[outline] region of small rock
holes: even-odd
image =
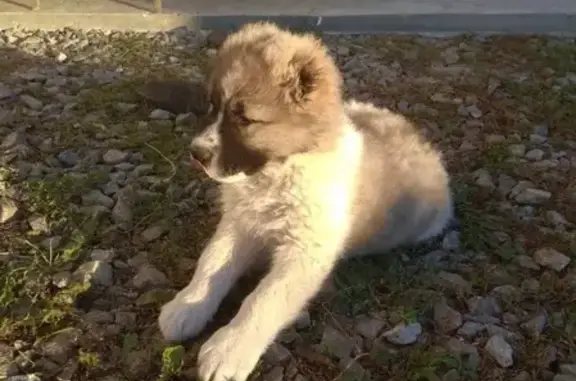
[[[532,270],[539,270],[540,266],[534,262],[534,260],[530,257],[526,255],[518,255],[515,259],[516,263],[521,267]]]
[[[533,256],[534,261],[540,265],[554,270],[558,272],[562,271],[571,261],[569,257],[563,254],[552,248],[541,248],[536,251]]]
[[[444,237],[442,243],[443,249],[446,251],[456,252],[459,251],[460,247],[460,232],[456,231],[449,231]]]
[[[153,120],[168,120],[172,118],[172,113],[166,110],[160,109],[155,109],[149,114],[149,118]]]
[[[521,335],[515,332],[506,329],[501,327],[494,324],[487,324],[486,327],[489,336],[500,336],[509,341],[514,343],[520,341],[524,338]]]
[[[128,202],[123,198],[119,198],[113,208],[111,214],[112,219],[118,224],[129,224],[132,222],[133,216],[132,210]]]
[[[113,270],[109,263],[103,261],[96,260],[87,262],[80,266],[73,274],[73,278],[81,282],[87,282],[91,284],[103,286],[107,287],[113,285]]]
[[[288,349],[287,349],[282,345],[278,343],[272,343],[268,348],[264,355],[263,354],[263,359],[268,363],[274,365],[280,364],[285,362],[290,359],[291,355]]]
[[[452,308],[448,305],[446,300],[443,300],[435,304],[434,309],[434,320],[440,332],[444,333],[448,333],[453,331],[457,329],[461,326],[463,322],[462,315],[457,311]]]
[[[68,58],[68,57],[65,53],[61,52],[57,55],[56,60],[61,63],[65,62]]]
[[[136,288],[141,289],[151,287],[159,287],[168,286],[170,283],[165,274],[150,265],[145,265],[140,267],[138,273],[134,277],[132,281]]]
[[[67,363],[70,359],[73,352],[82,333],[82,331],[76,328],[68,328],[50,337],[45,341],[42,340],[34,345],[42,355],[57,363],[62,365]]]
[[[149,350],[141,350],[137,351],[129,351],[124,359],[124,368],[127,373],[128,377],[132,379],[138,380],[145,379],[150,373],[153,362],[151,358]]]
[[[576,376],[570,375],[560,374],[556,374],[558,375],[555,375],[552,381],[576,381]]]
[[[331,326],[327,325],[324,330],[321,341],[319,345],[322,351],[326,352],[328,354],[340,359],[349,357],[354,347],[354,343],[352,339],[346,336]]]
[[[549,129],[547,125],[543,124],[542,124],[534,127],[534,134],[544,137],[548,137],[549,135]]]
[[[522,157],[525,155],[526,151],[526,146],[523,144],[513,144],[507,147],[511,155],[518,157]]]
[[[474,297],[468,300],[467,304],[471,314],[477,315],[498,316],[502,313],[502,310],[499,303],[495,298],[490,296],[484,297]]]
[[[90,311],[84,315],[84,319],[87,323],[96,324],[106,324],[111,323],[115,320],[113,316],[110,312],[97,310],[93,310],[91,311]]]
[[[467,322],[466,322],[458,329],[457,334],[467,339],[471,340],[473,339],[482,332],[486,329],[485,325],[480,323],[469,321]]]
[[[176,125],[180,126],[187,125],[193,125],[197,122],[197,117],[192,113],[186,113],[184,114],[178,114],[175,119],[175,121]]]
[[[498,186],[497,190],[499,194],[503,197],[506,197],[516,185],[517,181],[511,177],[505,174],[500,174],[498,177]]]
[[[504,368],[507,368],[513,365],[513,349],[503,337],[499,335],[493,335],[487,342],[485,348],[486,350],[499,365]]]
[[[437,275],[436,282],[442,286],[459,293],[466,293],[472,290],[470,283],[463,278],[458,274],[448,272],[444,271],[440,271]]]
[[[406,325],[402,324],[396,326],[390,330],[381,335],[392,344],[401,345],[409,345],[415,343],[418,339],[422,333],[422,327],[420,323],[417,322]]]
[[[0,197],[0,224],[6,223],[14,217],[18,213],[19,209],[16,203],[12,200],[4,197]]]
[[[526,371],[522,371],[511,380],[513,381],[533,381],[532,376]]]
[[[576,376],[576,363],[571,363],[573,364],[562,364],[559,366],[560,370],[560,373],[568,375]]]
[[[544,151],[540,149],[532,149],[526,153],[525,158],[531,161],[541,161],[544,156]]]
[[[113,261],[115,257],[115,253],[114,249],[95,249],[91,252],[90,256],[92,260],[95,260],[107,262],[111,262]]]
[[[21,101],[29,108],[36,111],[41,110],[43,107],[43,103],[39,100],[30,95],[22,94],[20,97]]]
[[[482,117],[483,113],[482,112],[477,106],[478,105],[469,105],[471,106],[467,106],[466,108],[468,112],[472,117],[477,119],[481,117]]]
[[[115,203],[113,199],[109,197],[104,194],[99,190],[92,190],[87,194],[82,197],[82,202],[84,206],[90,206],[99,205],[103,206],[107,208],[112,208]]]
[[[168,289],[158,288],[147,291],[138,297],[135,303],[136,305],[141,307],[148,306],[157,306],[165,303],[169,301],[174,297],[176,293],[174,289]]]
[[[57,287],[61,289],[66,287],[69,285],[72,278],[72,274],[70,272],[66,271],[62,271],[55,274],[51,276],[52,282],[56,287]]]
[[[530,335],[534,337],[538,337],[542,333],[545,328],[547,324],[547,316],[544,314],[540,314],[522,324],[521,327]]]
[[[461,379],[460,373],[459,371],[455,369],[451,369],[442,377],[442,381],[460,381]]]
[[[549,200],[552,195],[550,192],[544,190],[532,188],[527,188],[522,191],[517,195],[516,195],[515,199],[518,203],[535,205],[542,204]]]
[[[151,242],[161,237],[167,230],[165,226],[161,225],[156,225],[148,228],[141,233],[141,235],[142,239],[146,242]]]
[[[550,210],[545,213],[546,218],[550,223],[556,227],[562,226],[566,226],[571,227],[573,224],[566,220],[566,218],[560,213],[556,211]]]
[[[65,150],[60,152],[57,156],[57,158],[64,166],[69,167],[73,167],[79,163],[80,159],[79,155],[75,152],[71,150]]]
[[[472,175],[476,184],[484,188],[486,188],[492,190],[496,188],[496,185],[495,185],[489,172],[485,169],[478,169],[472,173]]]
[[[115,318],[114,322],[119,326],[124,329],[129,328],[133,328],[137,321],[137,314],[132,312],[121,311],[117,311],[115,314]]]
[[[102,157],[104,163],[112,165],[118,164],[127,160],[129,156],[129,153],[123,152],[119,150],[115,149],[109,149]]]
[[[277,366],[273,368],[263,376],[262,381],[282,381],[284,378],[284,368],[280,366]]]
[[[370,340],[374,340],[378,335],[385,324],[385,322],[379,319],[367,317],[364,317],[359,319],[355,327],[356,331],[361,335],[366,338]]]

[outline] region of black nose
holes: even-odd
[[[212,158],[212,151],[208,148],[204,146],[198,145],[191,145],[190,150],[192,157],[204,165],[208,164]]]

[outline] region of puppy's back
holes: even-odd
[[[346,104],[346,112],[358,131],[363,135],[364,145],[363,156],[353,208],[353,229],[348,245],[356,251],[386,250],[403,243],[413,243],[426,239],[439,233],[452,215],[452,202],[449,187],[449,178],[439,153],[427,142],[420,135],[412,123],[402,116],[385,109],[377,108],[369,104],[352,101]]]

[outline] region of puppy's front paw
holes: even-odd
[[[225,326],[217,331],[201,348],[198,357],[199,378],[203,381],[245,381],[248,377],[256,365],[260,357],[267,348],[259,344],[259,340],[251,336],[247,331],[243,331],[233,326]]]
[[[181,297],[177,297],[164,305],[161,310],[158,320],[159,326],[163,336],[166,340],[176,342],[181,342],[193,337],[201,331],[212,316],[212,312],[208,310],[206,305],[200,302],[194,303],[186,303]]]

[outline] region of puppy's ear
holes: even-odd
[[[290,61],[290,68],[288,73],[288,77],[285,82],[285,86],[289,97],[294,103],[303,103],[310,99],[313,95],[322,85],[325,81],[326,73],[328,69],[324,64],[322,57],[319,57],[319,52],[299,52]]]

